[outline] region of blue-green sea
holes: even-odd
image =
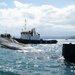
[[[62,56],[62,47],[63,43],[75,43],[75,40],[70,40],[70,39],[68,40],[62,39],[58,39],[57,38],[58,42],[57,44],[28,44],[27,48],[26,46],[24,50],[13,50],[6,48],[4,48],[0,46],[0,75],[75,75],[75,68],[74,64],[72,64],[65,62],[63,57]]]

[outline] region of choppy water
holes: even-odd
[[[32,44],[32,45],[30,44],[28,48],[27,46],[25,50],[13,50],[0,47],[0,75],[75,75],[75,66],[71,64],[64,62],[63,58],[62,57],[62,44],[64,43],[68,43],[70,42],[75,43],[75,40],[58,40],[58,43],[56,44]]]

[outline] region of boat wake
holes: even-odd
[[[25,46],[22,50],[18,50],[18,52],[26,53],[27,52],[36,52],[34,53],[45,52],[43,50],[34,48],[35,47],[28,46],[26,48]]]
[[[3,47],[15,50],[20,50],[24,49],[26,45],[18,42],[15,40],[11,38],[10,39],[6,38],[0,38],[0,45]]]
[[[18,42],[13,39],[4,38],[0,38],[0,43],[1,47],[7,48],[15,50],[19,50],[18,51],[23,53],[28,52],[43,52],[43,50],[37,49],[29,45],[23,44]]]

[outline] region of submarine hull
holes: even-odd
[[[75,44],[63,44],[62,50],[62,54],[66,61],[69,62],[75,63]]]

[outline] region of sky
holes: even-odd
[[[25,23],[25,18],[26,20],[26,29],[29,30],[33,28],[35,28],[38,33],[40,33],[41,36],[74,36],[75,34],[75,0],[0,0],[0,34],[5,33],[10,33],[12,35],[17,36],[19,35],[20,37],[20,33],[24,27]]]

